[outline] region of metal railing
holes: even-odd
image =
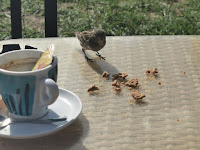
[[[44,0],[45,12],[45,37],[57,37],[57,0]],[[21,11],[21,0],[10,0],[11,10],[11,31],[12,37],[13,39],[22,38],[22,28]]]

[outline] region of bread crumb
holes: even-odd
[[[90,92],[95,91],[100,89],[94,84],[93,84],[91,85],[90,85],[87,91]]]
[[[125,86],[132,87],[137,87],[138,85],[138,79],[129,79],[125,84]]]
[[[151,72],[148,68],[146,71],[146,74],[150,74]]]
[[[147,75],[157,75],[158,73],[158,69],[156,68],[150,68],[152,69],[147,69],[146,72]]]
[[[112,83],[113,88],[116,92],[120,92],[121,90],[120,86],[120,82],[118,80],[114,80]]]
[[[120,73],[112,75],[112,79],[113,81],[116,80],[124,81],[128,75],[127,73]]]
[[[132,97],[137,100],[142,99],[147,96],[137,90],[133,90],[132,93]]]
[[[119,87],[120,87],[120,82],[118,80],[114,80],[112,83],[112,86]]]
[[[109,79],[109,75],[111,75],[106,71],[104,71],[101,77],[107,79],[108,80]]]
[[[119,72],[118,77],[126,79],[125,78],[129,75],[127,73],[120,73]]]

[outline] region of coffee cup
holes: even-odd
[[[48,113],[48,105],[49,105],[55,102],[59,94],[59,90],[56,83],[57,79],[57,72],[58,60],[56,56],[53,56],[53,62],[48,66],[39,70],[32,71],[32,69],[36,63],[39,59],[43,52],[44,51],[32,50],[21,50],[19,51],[13,51],[5,53],[0,55],[0,94],[8,110],[8,114],[11,119],[16,120],[31,120],[38,119],[44,116]]]

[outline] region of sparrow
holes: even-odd
[[[104,30],[100,29],[95,29],[91,31],[89,31],[75,32],[76,36],[78,39],[82,48],[82,50],[84,54],[87,61],[93,62],[93,60],[89,58],[88,57],[85,52],[85,50],[90,50],[95,51],[97,56],[101,59],[104,59],[105,61],[105,57],[102,57],[100,53],[98,51],[102,49],[105,46],[106,42],[106,36]]]

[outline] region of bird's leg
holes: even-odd
[[[82,50],[84,54],[87,61],[93,62],[93,60],[89,58],[88,57],[85,52],[85,49],[82,48]]]
[[[105,60],[106,57],[102,57],[100,53],[98,52],[96,52],[96,55],[101,59]]]

